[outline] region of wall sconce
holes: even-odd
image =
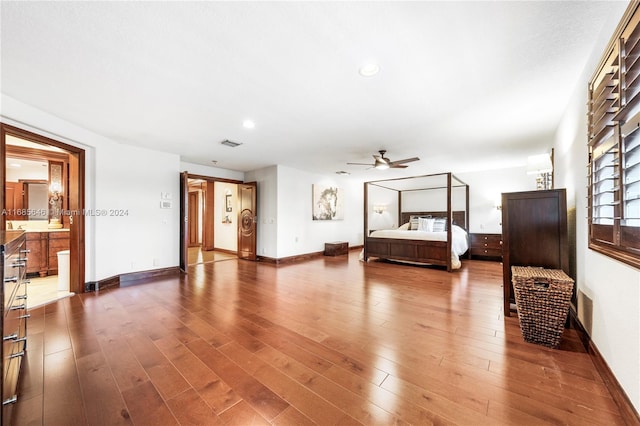
[[[55,196],[59,196],[62,189],[60,184],[56,182],[55,182],[50,185],[50,190],[51,194]]]
[[[49,221],[48,228],[62,228],[61,217],[61,209],[62,205],[61,194],[62,188],[60,184],[56,182],[52,182],[49,189],[50,190],[51,196],[49,200],[50,208]]]
[[[375,213],[382,214],[385,210],[386,212],[387,207],[386,205],[375,205],[373,206],[373,210]]]
[[[495,209],[500,210],[502,210],[501,199],[502,198],[496,198],[494,202]]]
[[[537,175],[536,180],[536,189],[541,190],[546,190],[551,189],[552,183],[553,166],[550,154],[547,153],[533,156],[529,156],[527,162],[527,174],[532,174]]]

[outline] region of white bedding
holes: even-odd
[[[394,229],[389,230],[380,230],[374,231],[368,236],[376,238],[410,239],[414,240],[447,241],[447,232],[431,232],[414,230]],[[452,255],[455,255],[456,259],[468,250],[468,239],[466,231],[456,225],[452,225]]]

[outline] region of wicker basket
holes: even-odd
[[[512,278],[518,315],[522,334],[525,341],[553,348],[557,348],[560,342],[568,312],[573,288],[573,280],[560,270],[545,269],[540,267],[532,267],[512,266]]]

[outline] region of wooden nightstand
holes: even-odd
[[[494,260],[502,260],[502,234],[476,234],[472,233],[470,236],[470,240],[469,259],[474,256]]]
[[[338,242],[325,243],[324,256],[333,256],[344,255],[348,254],[349,247],[348,242],[344,242],[336,241]]]

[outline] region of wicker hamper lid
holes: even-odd
[[[546,269],[541,267],[521,266],[512,266],[512,275],[515,279],[516,277],[523,278],[539,278],[551,280],[556,281],[565,281],[573,283],[573,279],[568,276],[564,271],[556,269]]]

